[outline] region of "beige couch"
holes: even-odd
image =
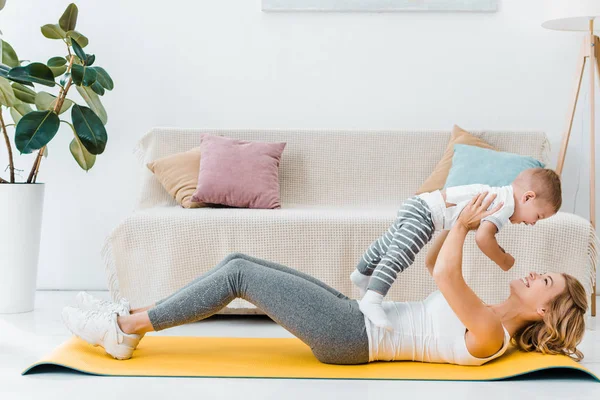
[[[155,128],[142,138],[137,149],[141,172],[138,210],[120,223],[107,239],[103,251],[110,292],[113,298],[127,297],[134,307],[144,306],[168,295],[211,268],[230,252],[240,252],[274,261],[305,272],[322,280],[351,297],[359,295],[349,280],[349,275],[367,246],[387,229],[402,201],[413,194],[431,172],[442,155],[450,137],[450,131],[368,131],[214,130]],[[280,165],[282,209],[271,210],[214,208],[182,209],[165,191],[145,165],[152,160],[199,146],[201,132],[248,140],[288,142]],[[588,221],[572,214],[561,213],[532,227],[510,225],[498,234],[499,243],[517,259],[516,266],[509,272],[503,272],[478,250],[471,234],[467,240],[464,256],[464,273],[467,281],[486,302],[500,301],[507,295],[508,281],[531,271],[566,271],[577,277],[591,294],[596,264],[597,239]],[[541,132],[471,132],[501,150],[532,156],[544,162],[548,160],[548,140]],[[389,300],[405,301],[422,299],[436,287],[423,266],[426,247],[418,256],[414,265],[402,274],[388,295]],[[253,305],[236,298],[224,312],[243,313],[257,312]]]

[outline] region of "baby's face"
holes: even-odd
[[[513,224],[523,223],[527,225],[535,225],[539,220],[548,218],[555,214],[553,207],[543,200],[529,196],[526,192],[521,199],[518,199],[515,204],[515,211],[510,219]]]

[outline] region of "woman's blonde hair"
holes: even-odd
[[[583,358],[583,353],[575,347],[581,342],[585,331],[584,316],[588,307],[587,295],[583,286],[577,279],[570,275],[562,273],[567,283],[565,290],[554,298],[549,304],[542,320],[526,326],[515,334],[512,339],[513,343],[520,349],[524,351],[536,351],[546,354],[564,354],[580,362]]]

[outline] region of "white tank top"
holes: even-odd
[[[466,328],[455,314],[440,291],[435,291],[423,301],[415,302],[383,302],[382,306],[393,327],[391,332],[383,328],[378,328],[365,317],[365,323],[369,340],[369,362],[380,360],[385,361],[418,361],[434,363],[444,363],[475,366],[481,365],[502,355],[508,347],[510,342],[510,336],[507,330],[503,327],[505,333],[503,347],[495,354],[486,358],[478,358],[471,355],[466,346],[465,338]]]

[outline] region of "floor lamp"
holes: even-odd
[[[600,29],[600,0],[545,0],[545,18],[542,26],[547,29],[569,31],[583,31],[587,32],[584,38],[580,54],[577,63],[577,69],[574,94],[569,109],[566,128],[564,132],[557,162],[556,172],[560,175],[562,172],[576,108],[586,63],[588,64],[590,100],[590,221],[595,230],[596,226],[595,193],[595,79],[596,69],[600,74],[600,40],[594,33],[594,19],[598,19],[596,29]],[[591,303],[591,315],[596,316],[596,285],[594,281]]]

